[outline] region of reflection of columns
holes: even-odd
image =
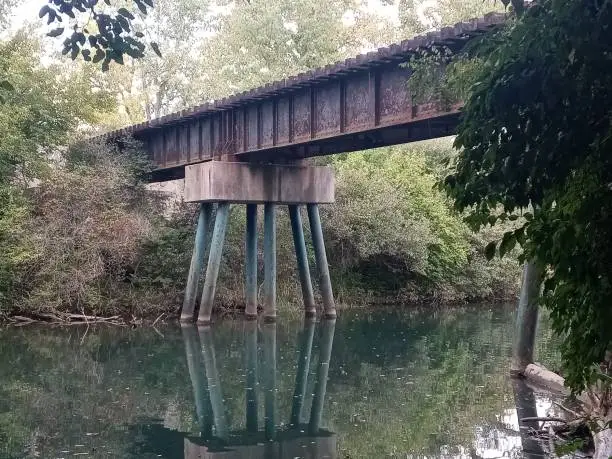
[[[185,322],[194,320],[194,309],[197,296],[198,287],[202,273],[206,247],[206,242],[208,235],[208,227],[212,217],[212,204],[208,203],[200,203],[199,213],[194,245],[185,293],[184,302],[182,307],[180,321]]]
[[[524,266],[522,279],[522,283],[516,321],[516,327],[514,353],[512,365],[512,373],[522,373],[528,364],[533,363],[535,339],[538,319],[538,304],[542,274],[541,270],[534,262],[527,262]]]
[[[225,416],[220,380],[217,368],[214,346],[210,327],[200,327],[198,328],[206,372],[214,421],[216,436],[222,439],[227,438],[228,431]]]
[[[257,322],[250,321],[245,323],[246,330],[245,341],[245,357],[246,379],[246,427],[249,432],[258,432],[258,425],[257,382]]]
[[[307,385],[315,326],[314,320],[309,320],[304,324],[304,328],[301,334],[299,345],[299,353],[294,394],[293,396],[292,411],[290,421],[291,426],[298,426],[301,421],[301,417]]]
[[[276,323],[267,323],[263,325],[263,350],[264,364],[263,368],[264,388],[265,393],[264,398],[264,409],[265,415],[264,419],[265,429],[265,436],[266,440],[274,440],[276,435]]]
[[[528,459],[533,458],[541,458],[545,455],[541,444],[529,434],[530,430],[539,430],[539,425],[538,421],[521,421],[522,419],[530,417],[533,418],[538,417],[535,396],[532,389],[521,379],[514,378],[512,381],[514,396],[524,456]]]
[[[214,300],[217,280],[220,266],[230,208],[230,203],[223,202],[218,204],[210,250],[202,296],[200,309],[198,319],[198,323],[206,324],[210,323]]]
[[[257,204],[246,204],[246,227],[245,250],[245,284],[246,302],[245,313],[246,317],[255,319],[257,316],[258,294],[257,269]]]
[[[335,319],[331,319],[322,321],[320,348],[319,365],[317,372],[317,377],[314,396],[313,398],[309,426],[309,434],[314,436],[318,434],[322,417],[327,382],[335,325]]]
[[[317,268],[319,275],[321,295],[323,302],[325,316],[329,318],[335,318],[336,314],[335,303],[332,288],[324,242],[323,235],[318,206],[317,204],[308,204],[307,209],[310,225]]]
[[[308,261],[303,228],[299,205],[288,205],[295,250],[299,277],[301,284],[305,315],[312,316],[316,315],[316,311],[313,290]]]
[[[181,327],[186,354],[188,369],[193,389],[196,408],[196,412],[201,434],[204,437],[209,437],[212,430],[210,407],[210,401],[200,345],[195,325],[187,324],[183,324]]]
[[[277,273],[276,260],[276,205],[272,203],[266,203],[264,206],[264,319],[272,321],[276,319],[276,277]]]

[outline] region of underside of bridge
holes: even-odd
[[[302,158],[361,150],[452,135],[457,125],[461,104],[443,104],[438,101],[417,101],[410,80],[411,70],[405,63],[420,56],[423,50],[443,46],[455,51],[464,47],[467,42],[506,21],[504,14],[491,14],[484,17],[455,25],[366,54],[270,84],[250,91],[105,134],[93,141],[119,142],[127,136],[141,140],[156,166],[151,182],[183,178],[185,165],[214,160],[285,164]]]
[[[229,213],[231,204],[246,204],[245,314],[256,319],[259,302],[257,231],[258,205],[264,204],[264,257],[263,306],[265,320],[274,320],[276,316],[276,209],[278,205],[288,205],[306,316],[316,314],[316,308],[303,228],[301,206],[306,207],[324,315],[332,319],[336,314],[318,205],[334,201],[334,178],[331,169],[300,164],[300,160],[309,157],[356,151],[452,135],[457,125],[461,104],[442,104],[438,100],[418,104],[410,81],[411,71],[406,63],[428,49],[443,46],[455,51],[461,49],[469,40],[504,22],[506,15],[492,14],[419,37],[234,96],[106,134],[93,140],[120,143],[130,136],[141,141],[156,166],[151,178],[153,182],[185,178],[186,201],[201,203],[194,247],[181,315],[182,322],[193,321],[196,315],[198,323],[205,324],[210,322]],[[195,308],[207,251],[208,255],[199,312]]]

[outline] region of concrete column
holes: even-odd
[[[222,439],[227,439],[228,435],[228,429],[226,419],[220,380],[216,363],[216,359],[211,330],[209,326],[206,326],[198,328],[206,372],[209,392],[213,415],[215,430],[215,436]]]
[[[272,203],[266,203],[264,207],[264,320],[272,321],[276,319],[276,277],[277,273],[276,268],[276,205]]]
[[[215,223],[211,244],[205,280],[198,319],[198,323],[203,324],[210,323],[214,300],[217,280],[221,261],[224,242],[230,207],[228,202],[219,203],[216,214]]]
[[[246,220],[245,257],[245,283],[246,301],[245,314],[247,319],[257,319],[258,293],[257,270],[257,204],[246,204]]]
[[[526,262],[523,269],[522,283],[517,314],[514,351],[511,372],[513,374],[521,374],[529,363],[533,363],[535,339],[537,329],[538,315],[538,303],[542,276],[542,272],[533,262]]]
[[[265,396],[264,394],[264,427],[266,440],[271,441],[275,439],[276,435],[276,323],[265,323],[263,326],[263,346],[264,366],[263,371]]]
[[[258,378],[257,363],[257,323],[253,321],[249,321],[245,323],[246,332],[245,337],[245,357],[246,379],[246,426],[248,432],[258,432],[258,414],[257,391]]]
[[[306,319],[299,343],[299,354],[297,368],[295,387],[294,391],[290,424],[294,427],[300,426],[301,421],[301,417],[307,386],[315,326],[314,318]]]
[[[312,285],[307,255],[302,222],[299,205],[288,205],[295,249],[298,271],[300,279],[303,297],[305,316],[312,316],[316,315],[316,310]]]
[[[208,237],[208,229],[212,216],[212,204],[208,203],[200,203],[199,213],[196,231],[195,240],[185,292],[184,302],[182,307],[180,319],[181,322],[188,322],[194,320],[194,311],[197,295],[199,282],[202,274],[206,245],[206,241]]]
[[[200,433],[204,437],[210,436],[212,429],[212,421],[210,401],[205,369],[202,357],[202,353],[196,327],[192,324],[181,324],[181,329],[186,355],[188,369],[193,390],[197,418],[200,429]]]
[[[335,319],[322,320],[321,336],[319,366],[317,372],[317,377],[314,395],[312,405],[309,424],[309,434],[314,436],[318,434],[321,423],[329,369],[335,325]]]
[[[315,258],[320,279],[320,286],[323,303],[326,318],[336,318],[336,311],[328,265],[323,236],[318,206],[317,204],[308,204],[307,207],[315,254]]]

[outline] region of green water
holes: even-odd
[[[274,325],[227,320],[207,328],[164,326],[157,329],[117,327],[29,327],[0,329],[0,458],[58,458],[81,457],[110,458],[271,458],[496,457],[521,457],[525,445],[529,457],[541,453],[519,430],[516,412],[543,413],[552,405],[550,399],[506,378],[513,332],[513,307],[479,307],[441,311],[413,311],[341,312],[336,322],[305,323],[300,319],[282,318]],[[546,322],[539,330],[538,360],[555,368],[559,359]]]

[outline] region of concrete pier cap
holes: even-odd
[[[211,161],[185,166],[185,202],[224,202],[254,204],[270,203],[281,204],[326,204],[335,202],[335,177],[332,168],[324,166],[280,165],[257,164],[236,162]]]

